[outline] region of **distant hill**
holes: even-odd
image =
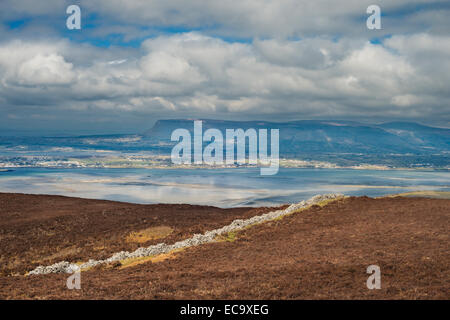
[[[325,162],[342,166],[352,166],[364,164],[382,165],[392,167],[450,168],[450,129],[430,127],[415,123],[401,122],[392,122],[380,124],[367,124],[349,121],[327,121],[309,120],[285,122],[249,121],[229,121],[205,119],[203,123],[203,130],[214,128],[221,130],[225,136],[226,129],[280,129],[280,158]],[[40,165],[38,160],[31,160],[23,156],[36,156],[54,159],[89,158],[94,150],[108,150],[114,153],[102,153],[102,155],[123,155],[143,152],[155,155],[170,155],[175,142],[170,141],[171,133],[178,128],[185,128],[193,133],[194,120],[184,119],[175,120],[158,120],[153,127],[142,134],[125,135],[121,134],[81,136],[53,137],[28,136],[24,137],[0,137],[0,163],[31,166]]]
[[[366,124],[348,121],[323,121],[309,120],[286,122],[282,123],[261,121],[228,121],[207,119],[203,121],[203,129],[216,128],[225,133],[225,129],[235,129],[240,128],[245,129],[252,128],[259,129],[263,128],[280,130],[280,155],[288,157],[309,154],[348,154],[346,153],[371,155],[378,154],[409,154],[420,155],[450,153],[450,129],[429,127],[415,123],[401,122],[394,122],[379,124]],[[160,120],[149,130],[142,135],[154,141],[169,142],[172,131],[178,128],[185,128],[193,133],[193,120],[180,119],[176,120]]]

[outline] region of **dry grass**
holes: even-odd
[[[220,235],[216,237],[216,241],[220,241],[233,242],[237,239],[237,235],[238,231],[231,231],[224,235]],[[243,230],[238,230],[241,231]]]
[[[290,213],[276,218],[269,221],[277,221],[281,220],[286,217],[300,212],[309,209],[313,206],[325,207],[327,205],[336,201],[342,201],[349,197],[343,196],[335,199],[333,199],[323,200],[313,205],[308,206],[303,208],[301,208]]]
[[[314,205],[310,205],[310,206],[302,208],[299,209],[288,214],[283,215],[273,219],[259,223],[252,224],[245,227],[239,230],[228,232],[228,233],[224,235],[220,235],[216,237],[216,241],[222,242],[223,241],[230,242],[234,242],[238,237],[238,233],[248,229],[256,225],[262,224],[275,221],[279,221],[286,217],[291,215],[308,209],[312,207]],[[338,197],[340,198],[324,200],[315,204],[316,205],[322,207],[324,207],[329,204],[336,201],[341,201],[345,199],[347,197]]]
[[[222,242],[190,248],[182,253],[175,255],[175,259],[165,259],[172,254],[126,261],[132,268],[121,270],[121,263],[117,262],[106,272],[99,268],[89,271],[82,283],[90,282],[80,291],[67,290],[64,284],[67,276],[63,274],[38,277],[1,277],[0,282],[0,299],[178,299],[371,299],[448,299],[450,263],[448,257],[448,224],[450,201],[446,200],[401,197],[373,199],[366,197],[351,197],[322,207],[317,205],[285,219],[250,228],[243,234],[238,233],[236,242]],[[380,265],[382,272],[382,290],[367,290],[366,283],[368,276],[366,269],[368,264]],[[128,229],[125,233],[120,233],[122,242],[128,233],[140,229]],[[170,238],[182,228],[173,226],[174,230]],[[15,256],[17,250],[9,254],[7,258]],[[89,257],[78,255],[76,259],[84,259]],[[172,225],[165,222],[159,225]],[[146,224],[142,229],[152,226]],[[208,229],[217,228],[209,225]]]
[[[450,192],[442,191],[412,191],[414,192],[409,192],[391,195],[387,197],[396,197],[400,196],[409,197],[424,197],[442,199],[450,199]]]
[[[43,262],[52,261],[58,259],[63,259],[69,256],[78,254],[81,250],[81,249],[75,246],[71,246],[71,247],[62,248],[58,250],[54,253],[43,258],[39,260],[39,262]]]
[[[145,263],[151,262],[152,263],[156,263],[164,261],[170,259],[175,259],[175,254],[178,252],[182,251],[184,249],[177,249],[165,254],[160,254],[160,255],[144,257],[134,258],[127,259],[120,261],[121,266],[118,268],[121,269],[131,267]]]
[[[166,226],[159,226],[155,227],[151,227],[140,231],[135,232],[131,232],[126,238],[126,242],[131,243],[144,243],[152,240],[165,238],[173,232],[173,228]]]

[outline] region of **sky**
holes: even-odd
[[[139,133],[151,127],[157,119],[196,118],[285,121],[306,119],[349,120],[373,123],[393,121],[412,121],[434,126],[450,127],[450,2],[429,0],[406,1],[362,0],[236,0],[222,1],[190,0],[0,0],[0,133],[21,131],[58,134]],[[66,27],[67,7],[73,3],[81,7],[81,30],[70,30]],[[376,4],[381,8],[381,30],[369,30],[366,25],[368,6]]]

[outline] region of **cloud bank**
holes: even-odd
[[[450,7],[438,1],[412,1],[381,2],[383,30],[370,33],[365,26],[365,1],[343,1],[338,4],[327,1],[240,1],[236,2],[198,1],[131,1],[127,2],[94,0],[80,4],[87,17],[95,13],[102,17],[84,21],[102,21],[99,26],[86,27],[73,36],[62,26],[56,26],[57,21],[64,23],[64,5],[59,2],[46,1],[46,6],[32,6],[29,1],[3,1],[0,17],[3,21],[0,39],[0,109],[4,115],[0,124],[6,128],[30,126],[90,126],[94,123],[109,129],[122,124],[121,130],[126,131],[158,118],[202,117],[207,118],[286,120],[324,118],[382,121],[397,119],[417,121],[448,127],[450,119],[450,39],[448,21],[444,18]],[[99,39],[110,39],[111,33],[119,33],[122,39],[141,39],[133,46],[108,40],[107,45],[98,45]],[[12,25],[17,19],[23,19],[20,28]],[[36,37],[36,29],[45,31]]]

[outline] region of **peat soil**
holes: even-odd
[[[48,265],[65,260],[72,262],[83,261],[90,259],[104,259],[119,251],[133,251],[139,247],[165,242],[169,244],[230,223],[235,219],[250,217],[274,210],[274,208],[240,208],[224,209],[208,206],[198,206],[182,204],[167,204],[145,205],[108,201],[45,195],[33,195],[0,193],[0,276],[24,274],[39,265]],[[173,230],[168,236],[143,242],[139,241],[134,242],[129,240],[134,232],[161,227]]]
[[[325,206],[315,206],[280,219],[251,227],[220,241],[191,248],[175,253],[168,258],[127,267],[122,266],[92,269],[81,273],[81,290],[69,290],[66,286],[67,273],[25,277],[19,271],[34,269],[35,263],[25,264],[25,256],[40,259],[39,250],[53,248],[53,254],[58,254],[61,243],[78,251],[72,254],[78,259],[96,257],[94,247],[103,241],[105,248],[98,251],[97,255],[115,252],[130,245],[122,240],[131,231],[149,226],[170,225],[175,231],[166,238],[154,241],[169,243],[177,238],[219,227],[239,217],[248,217],[265,212],[270,208],[251,209],[247,208],[226,209],[180,205],[162,205],[146,206],[104,201],[76,199],[50,196],[35,196],[0,194],[0,235],[2,260],[17,256],[18,266],[10,269],[21,274],[14,276],[7,274],[0,276],[0,299],[450,299],[450,249],[449,242],[450,200],[439,199],[392,197],[374,199],[366,197],[351,197],[332,202]],[[365,284],[369,276],[366,271],[369,265],[378,265],[381,270],[381,290],[369,290]]]

